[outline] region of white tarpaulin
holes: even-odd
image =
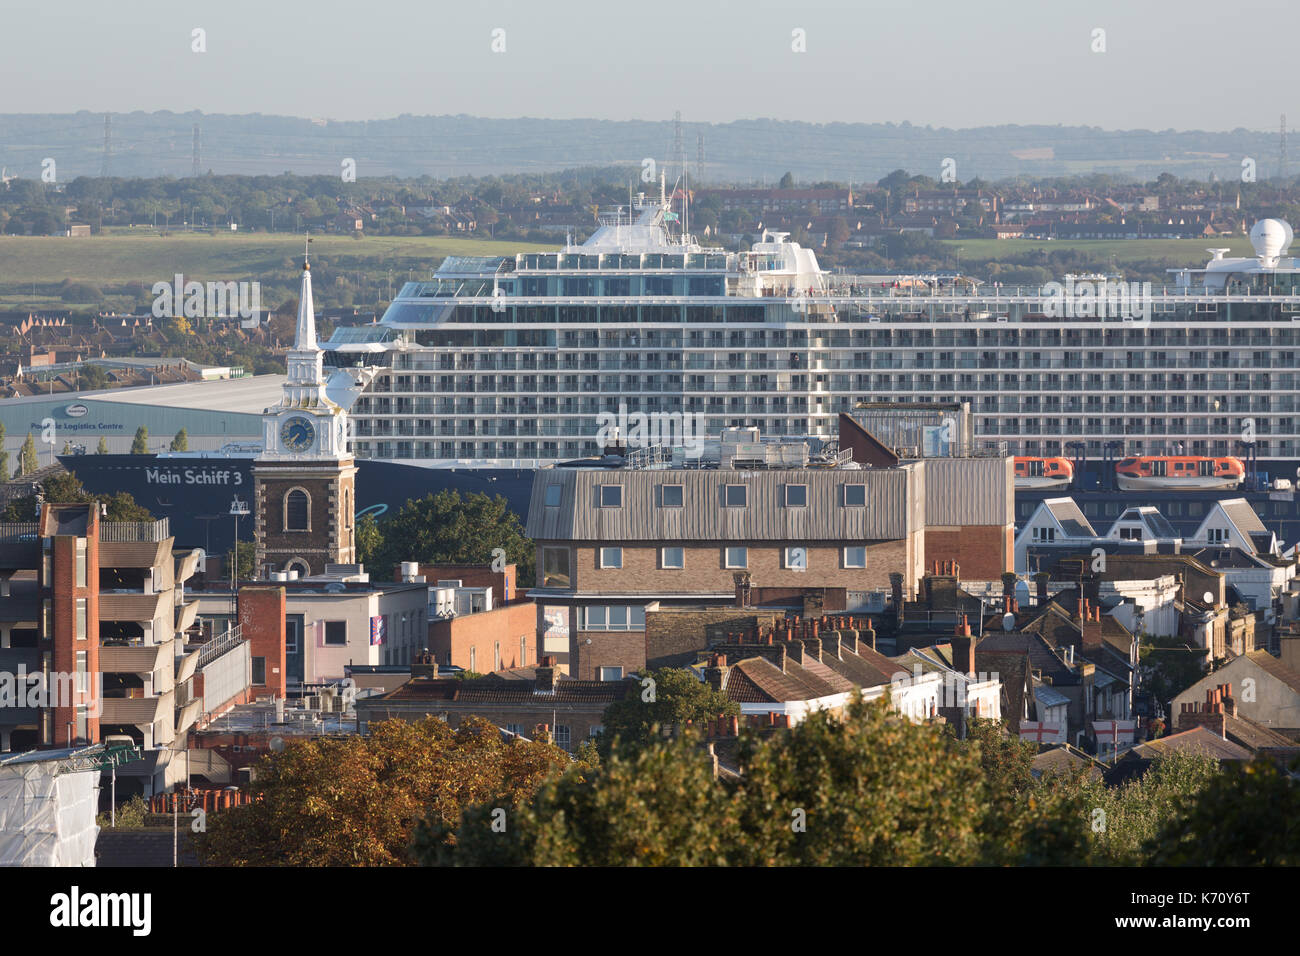
[[[94,867],[94,850],[99,829],[95,821],[100,773],[97,768],[60,773],[60,752],[37,752],[6,761],[0,759],[0,866]]]

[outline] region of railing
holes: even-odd
[[[208,641],[202,645],[196,667],[201,668],[237,647],[244,641],[242,634],[242,625],[237,625],[229,631]]]
[[[100,525],[99,539],[103,542],[120,543],[162,542],[170,537],[168,518],[162,518],[152,522],[105,522]]]
[[[34,522],[25,522],[21,523],[0,523],[0,544],[23,543],[29,543],[39,538],[39,525]]]

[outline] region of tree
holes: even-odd
[[[375,566],[374,558],[384,543],[384,536],[373,513],[366,513],[356,520],[354,531],[355,542],[358,562],[366,565]]]
[[[42,497],[49,503],[82,503],[97,502],[104,506],[106,521],[154,521],[153,514],[137,503],[129,492],[96,495],[87,492],[80,480],[72,473],[64,472],[44,478],[40,484]],[[37,497],[32,495],[12,499],[4,510],[3,519],[9,521],[35,521]]]
[[[595,770],[577,767],[543,785],[535,798],[506,815],[504,829],[492,826],[499,804],[480,804],[466,811],[452,839],[432,840],[417,833],[415,853],[424,865],[519,866],[681,866],[725,864],[743,839],[736,799],[715,781],[709,761],[693,740],[684,738],[632,754],[617,753]]]
[[[172,440],[169,447],[171,452],[183,452],[188,451],[188,437],[186,428],[182,427],[176,434]]]
[[[722,693],[701,681],[689,670],[678,668],[663,668],[648,672],[642,682],[641,692],[607,706],[602,718],[603,731],[596,745],[603,760],[607,758],[617,739],[617,748],[633,752],[641,750],[662,739],[661,732],[676,736],[689,721],[701,725],[722,715],[740,715],[739,706]]]
[[[491,498],[478,491],[462,497],[456,490],[445,490],[416,500],[409,499],[395,515],[377,526],[384,541],[370,552],[375,567],[386,569],[408,560],[437,564],[482,564],[494,561],[496,548],[504,551],[506,562],[517,564],[518,585],[531,585],[534,578],[535,548],[524,535],[518,517],[509,510],[506,499],[500,495]]]
[[[225,565],[228,571],[231,566],[232,562],[236,562],[236,575],[239,580],[251,580],[255,577],[256,543],[249,541],[238,541],[234,547],[225,553]]]
[[[570,765],[570,756],[553,744],[516,739],[505,743],[498,728],[485,720],[470,717],[454,730],[445,722],[432,717],[416,723],[394,720],[372,724],[370,735],[295,741],[260,760],[251,790],[257,801],[210,816],[207,832],[196,837],[196,849],[207,866],[349,866],[404,865],[415,861],[410,847],[417,824],[424,823],[417,844],[421,852],[432,852],[441,841],[449,839],[464,807],[477,802],[508,808],[532,796],[546,777]]]
[[[149,454],[148,439],[148,430],[146,426],[141,425],[137,429],[135,433],[130,452],[132,454]]]
[[[109,453],[109,448],[105,437],[101,436],[98,443],[96,453],[101,455]]]
[[[25,475],[35,472],[38,468],[37,452],[33,434],[28,432],[20,451],[20,474]]]
[[[9,464],[9,454],[5,447],[6,430],[2,422],[0,422],[0,482],[7,482],[10,480]]]
[[[778,188],[783,189],[791,189],[794,185],[794,178],[791,172],[787,171],[780,179]]]

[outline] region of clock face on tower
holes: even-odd
[[[288,451],[301,452],[310,449],[314,443],[316,434],[314,424],[308,419],[301,416],[295,416],[287,419],[283,422],[280,433],[281,443]]]

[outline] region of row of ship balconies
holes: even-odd
[[[738,344],[691,347],[690,351],[655,351],[636,346],[612,347],[595,352],[518,355],[477,352],[442,356],[442,362],[393,366],[396,372],[460,372],[537,371],[541,372],[718,369],[838,369],[903,367],[965,368],[1032,367],[1065,369],[1103,367],[1234,368],[1293,368],[1297,363],[1295,349],[1268,347],[1277,343],[1253,343],[1135,343],[1131,345],[1093,345],[1065,348],[1040,347],[1023,343],[1003,345],[995,350],[949,353],[936,350],[955,348],[951,344],[899,343],[874,347],[856,346],[850,357],[843,356],[849,346],[750,346]],[[381,377],[372,386],[372,390],[385,391],[404,384],[421,391],[433,388],[433,375],[416,375],[397,383]],[[926,349],[911,356],[900,356],[899,350]],[[747,349],[743,354],[714,354],[737,349]],[[1256,344],[1265,347],[1243,355]],[[1119,349],[1126,350],[1124,355],[1112,354]]]

